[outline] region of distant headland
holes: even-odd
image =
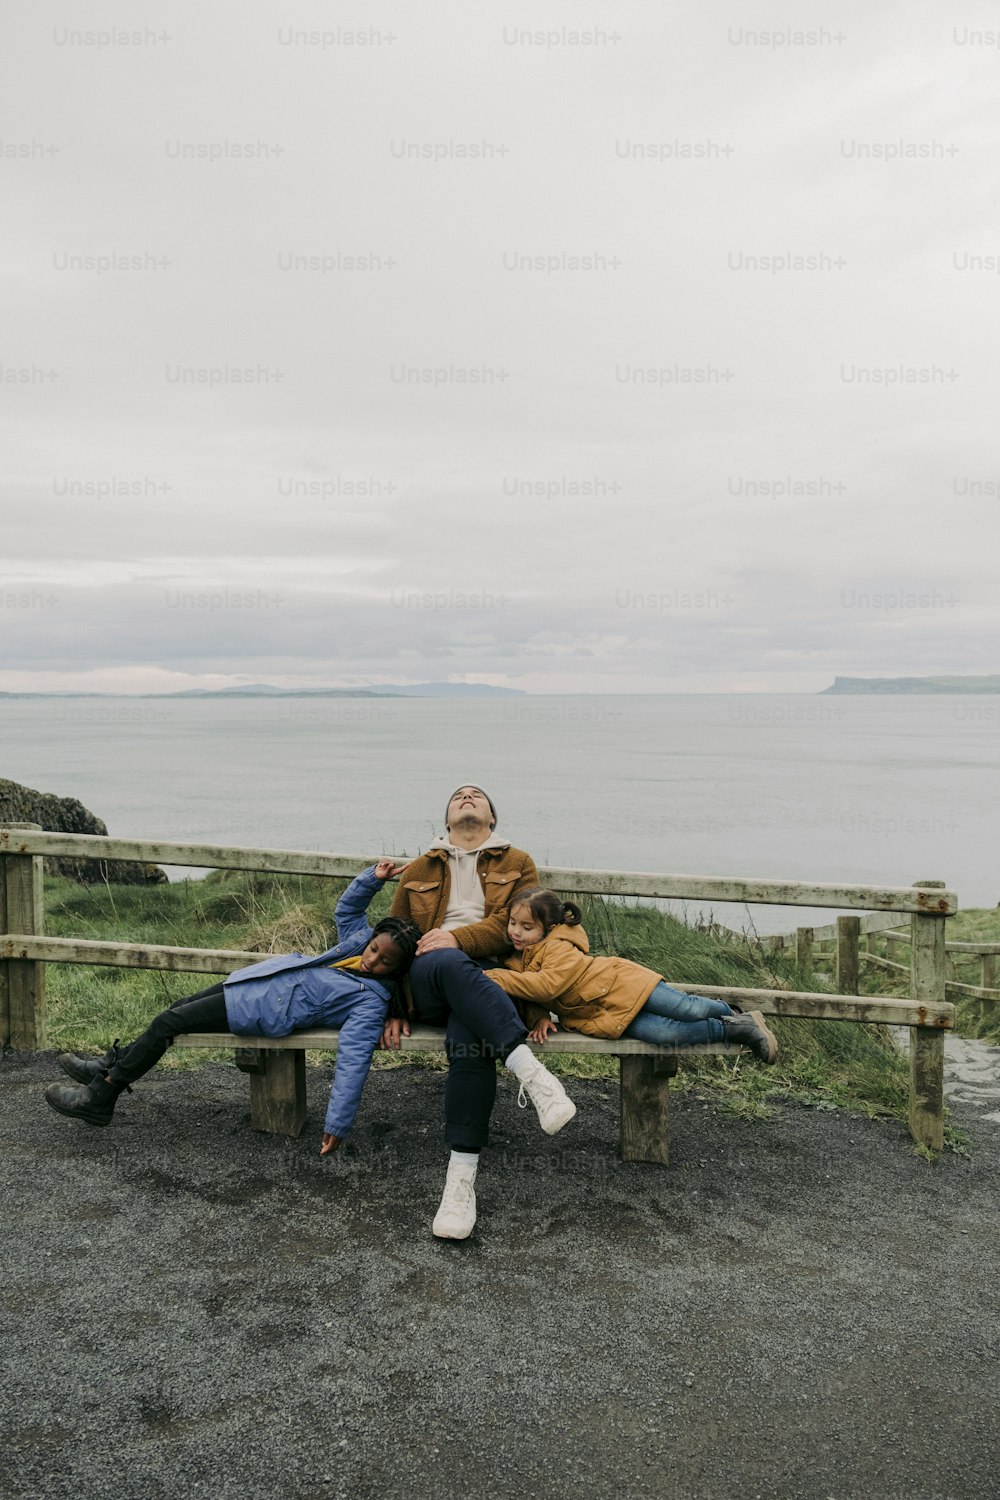
[[[1000,694],[1000,673],[980,676],[962,675],[921,677],[877,678],[836,677],[833,684],[821,692],[827,694]]]

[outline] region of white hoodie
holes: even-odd
[[[485,916],[485,899],[482,884],[478,876],[478,854],[485,848],[509,848],[509,842],[492,833],[476,849],[467,850],[450,843],[447,833],[429,844],[429,849],[443,849],[447,851],[450,880],[448,904],[444,918],[440,925],[443,930],[449,931],[482,921]]]

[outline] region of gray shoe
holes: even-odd
[[[763,1014],[759,1010],[721,1018],[726,1041],[740,1044],[750,1049],[759,1060],[768,1065],[776,1060],[778,1052],[777,1038],[766,1025]]]

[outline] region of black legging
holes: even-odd
[[[145,1032],[119,1053],[118,1059],[110,1070],[110,1078],[113,1083],[130,1084],[148,1072],[162,1057],[176,1035],[191,1032],[228,1031],[223,982],[219,982],[204,990],[178,1000],[155,1017]]]

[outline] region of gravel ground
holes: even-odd
[[[372,1074],[354,1138],[329,1162],[317,1156],[328,1075],[310,1070],[310,1122],[298,1142],[250,1132],[247,1080],[227,1065],[149,1075],[102,1131],[54,1116],[40,1092],[57,1075],[52,1056],[7,1055],[0,1066],[3,1235],[0,1490],[7,1497],[298,1497],[637,1496],[908,1500],[997,1494],[998,1128],[955,1108],[972,1138],[971,1156],[921,1161],[900,1126],[788,1106],[769,1124],[733,1121],[687,1095],[674,1097],[671,1167],[624,1165],[616,1158],[618,1090],[601,1081],[571,1081],[580,1114],[561,1136],[549,1141],[503,1081],[493,1146],[479,1174],[480,1226],[467,1244],[436,1243],[428,1231],[443,1180],[442,1074],[409,1069]]]

